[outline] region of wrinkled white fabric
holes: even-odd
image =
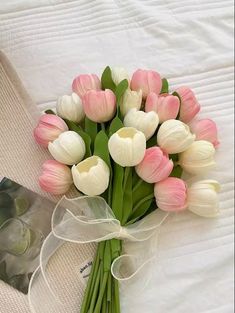
[[[218,219],[212,220],[204,219],[187,212],[170,216],[161,230],[158,253],[160,258],[158,262],[153,263],[153,273],[152,278],[142,297],[122,298],[122,313],[129,313],[189,313],[233,313],[233,186],[233,32],[233,0],[227,0],[157,0],[128,0],[100,0],[96,1],[76,0],[44,0],[39,2],[26,0],[1,1],[0,12],[0,48],[5,51],[15,66],[27,89],[41,109],[55,106],[56,97],[71,92],[71,82],[75,75],[92,72],[100,74],[106,65],[125,66],[130,73],[138,67],[158,70],[162,75],[168,78],[172,89],[184,85],[192,87],[197,95],[202,107],[200,117],[211,118],[217,122],[221,144],[216,155],[218,164],[216,169],[207,176],[219,180],[222,186],[220,197],[221,214]],[[26,312],[19,309],[21,301],[19,296],[19,305],[13,306],[16,296],[12,297],[7,288],[3,298],[0,293],[0,312]],[[57,263],[58,271],[64,280],[62,264]],[[76,286],[63,284],[61,288],[73,287],[76,296]],[[76,262],[72,254],[67,253],[71,261]],[[79,257],[86,252],[77,252],[75,257]]]

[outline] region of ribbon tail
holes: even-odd
[[[28,294],[29,304],[31,311],[35,313],[43,313],[47,312],[48,313],[53,312],[57,309],[63,305],[59,298],[56,294],[56,290],[53,290],[53,284],[50,282],[54,279],[48,274],[47,268],[50,259],[62,245],[63,245],[64,241],[59,239],[52,234],[54,233],[50,233],[43,243],[40,256],[40,264],[32,276],[30,282]]]

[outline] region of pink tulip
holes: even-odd
[[[172,160],[169,160],[168,155],[169,154],[164,153],[160,148],[155,146],[155,147],[148,148],[145,153],[145,155],[142,161],[136,167],[136,173],[145,181],[149,183],[155,183],[160,181],[168,177],[170,174],[173,168],[173,164]]]
[[[176,119],[177,116],[179,111],[180,103],[179,98],[175,96],[167,94],[162,94],[158,96],[158,95],[152,92],[147,96],[147,97],[145,105],[145,112],[155,111],[158,115],[160,123],[162,123],[170,119]]]
[[[149,93],[152,92],[156,93],[157,95],[160,93],[162,86],[162,81],[160,76],[157,72],[149,70],[144,70],[138,69],[133,75],[131,81],[131,89],[137,91],[141,89],[143,94],[143,98],[146,98]]]
[[[100,80],[98,76],[94,74],[85,74],[77,76],[73,81],[72,86],[72,88],[73,92],[77,93],[81,99],[84,96],[87,91],[92,90],[100,90],[101,88],[101,84]]]
[[[116,109],[116,99],[115,95],[111,90],[107,89],[104,91],[102,90],[98,91],[92,90],[87,92],[84,96],[82,100],[84,111],[87,117],[91,120],[98,123],[105,122],[111,120],[115,113]]]
[[[177,89],[176,90],[176,91],[179,95],[181,99],[180,112],[180,114],[179,119],[185,123],[187,123],[191,121],[200,110],[200,105],[197,100],[194,93],[190,88],[186,87],[181,87]]]
[[[155,196],[157,205],[162,210],[171,212],[174,211],[181,211],[185,209],[186,209],[187,205],[187,189],[184,181],[181,179],[173,177],[168,177],[168,178],[162,181],[155,184],[154,191]]]
[[[202,119],[200,120],[199,120],[191,122],[189,126],[190,126],[191,132],[195,134],[196,136],[196,140],[203,140],[211,142],[214,146],[214,147],[218,147],[219,143],[217,133],[217,127],[215,122],[209,119]]]
[[[42,189],[49,193],[56,195],[65,194],[69,189],[72,183],[72,176],[71,171],[69,167],[54,160],[49,160],[45,161],[42,167],[42,174],[39,178],[39,184]]]
[[[34,130],[34,137],[37,143],[43,146],[44,147],[48,147],[49,142],[51,142],[55,140],[62,132],[68,131],[68,128],[66,124],[61,118],[56,115],[50,114],[45,114],[40,117],[37,127]]]

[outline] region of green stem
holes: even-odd
[[[105,125],[104,123],[101,123],[101,129],[105,132],[106,132]]]
[[[91,290],[93,290],[93,286],[96,279],[95,278],[96,273],[97,273],[99,262],[99,247],[98,247],[95,258],[92,268],[87,285],[85,291],[84,298],[83,296],[83,301],[80,313],[85,313],[87,312],[87,308],[89,303],[91,294]]]
[[[108,280],[107,291],[107,301],[110,302],[111,302],[112,298],[112,276],[110,271],[109,274]]]
[[[102,303],[103,298],[105,291],[108,278],[108,272],[104,272],[102,283],[101,287],[99,291],[98,300],[97,300],[94,312],[92,311],[94,313],[100,313],[100,311]]]
[[[91,301],[89,309],[90,310],[83,313],[94,313],[94,308],[97,297],[99,286],[101,271],[101,267],[99,267],[96,279],[94,288]]]
[[[120,304],[119,289],[119,285],[117,280],[115,278],[114,281],[114,287],[115,303],[115,309],[116,313],[120,313]]]
[[[102,313],[106,313],[107,303],[107,288],[106,288],[102,303],[101,312]]]

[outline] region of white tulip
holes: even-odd
[[[73,131],[67,131],[60,134],[59,137],[52,142],[49,143],[48,148],[51,154],[58,162],[70,165],[76,164],[82,160],[84,156],[86,151],[85,144],[81,136],[75,132]]]
[[[74,122],[79,122],[83,119],[85,115],[82,104],[81,100],[77,94],[72,92],[71,96],[67,95],[58,98],[57,105],[56,104],[57,114],[62,118],[64,118]]]
[[[192,184],[188,189],[187,194],[187,199],[188,209],[194,213],[201,216],[206,217],[215,217],[219,212],[219,205],[218,194],[217,194],[220,190],[220,186],[218,182],[214,180],[203,180]]]
[[[193,143],[195,139],[195,135],[194,135],[190,132],[190,128],[185,124],[182,122],[178,120],[171,119],[164,122],[160,127],[157,136],[157,141],[159,146],[165,151],[170,154],[180,153],[180,152],[184,151]]]
[[[108,188],[109,182],[110,171],[108,166],[100,157],[96,156],[92,156],[84,160],[77,165],[73,165],[72,170],[72,175],[74,183],[78,190],[79,190],[85,194],[91,196],[100,195]]]
[[[152,137],[156,130],[159,123],[159,119],[157,113],[153,111],[151,111],[147,113],[142,111],[138,111],[137,109],[131,109],[126,115],[124,119],[124,125],[127,127],[133,127],[142,132],[143,132],[147,140]]]
[[[201,141],[195,141],[186,151],[182,152],[179,156],[179,165],[187,172],[194,175],[203,174],[214,167],[216,163],[215,163],[214,159],[215,149],[212,143],[211,143],[207,141],[199,140]]]
[[[138,110],[141,108],[142,100],[142,90],[137,91],[133,91],[129,89],[127,89],[124,94],[121,101],[120,105],[120,109],[123,116],[125,116],[130,109],[135,108]]]
[[[108,143],[109,152],[115,162],[120,165],[124,167],[129,166],[135,166],[141,162],[144,157],[146,148],[146,139],[144,134],[136,129],[132,127],[123,127],[111,136]]]
[[[127,79],[129,84],[129,82],[130,80],[129,75],[125,69],[121,67],[114,67],[113,69],[112,67],[111,73],[112,79],[115,84],[118,85],[122,80]]]

